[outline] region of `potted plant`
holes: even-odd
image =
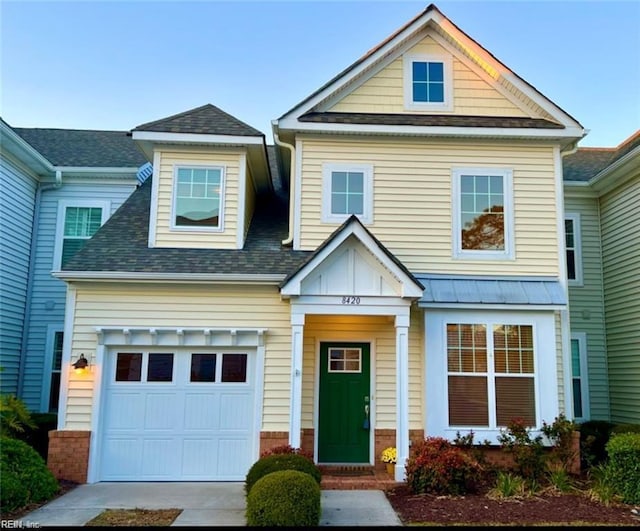
[[[385,463],[387,471],[390,475],[394,476],[394,469],[397,459],[397,451],[395,447],[388,447],[383,450],[381,456],[381,460]]]

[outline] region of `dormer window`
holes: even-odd
[[[443,110],[448,111],[452,110],[452,88],[451,61],[449,57],[420,54],[421,55],[405,55],[404,60],[404,86],[405,108],[412,110]]]
[[[223,191],[224,171],[223,167],[187,167],[181,166],[175,168],[175,181],[173,207],[173,229],[191,230],[218,231],[222,230]]]

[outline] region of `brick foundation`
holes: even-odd
[[[86,483],[87,479],[89,456],[89,451],[91,431],[60,431],[54,430],[49,432],[49,440],[47,466],[58,480],[62,479],[71,481],[82,484]]]
[[[275,447],[286,445],[289,443],[289,432],[285,431],[274,431],[270,432],[266,431],[260,432],[260,454]]]

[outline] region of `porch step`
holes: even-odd
[[[384,470],[379,470],[372,466],[327,465],[319,465],[322,474],[321,485],[321,489],[326,490],[386,490],[399,484]]]

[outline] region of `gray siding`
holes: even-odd
[[[2,393],[17,394],[18,373],[24,321],[29,268],[30,249],[36,191],[38,182],[36,177],[32,175],[21,165],[3,155],[0,159],[0,181],[1,185],[0,204],[0,241],[2,245],[0,261],[0,297],[2,302],[0,306],[0,366],[2,371],[0,375],[0,389]]]
[[[636,173],[631,180],[602,196],[600,201],[606,317],[607,327],[607,344],[609,359],[609,374],[611,405],[611,419],[616,422],[640,423],[640,173]]]
[[[586,333],[586,339],[590,411],[588,415],[590,419],[609,420],[610,416],[606,350],[604,305],[600,232],[600,224],[597,198],[577,197],[568,192],[565,196],[565,210],[566,214],[575,213],[580,214],[580,238],[582,253],[583,282],[581,286],[569,285],[570,331]]]
[[[35,261],[35,270],[27,346],[27,358],[22,397],[30,409],[37,410],[47,410],[50,373],[45,371],[51,364],[51,352],[46,352],[47,330],[51,324],[63,329],[66,292],[66,284],[50,275],[54,267],[54,255],[59,201],[84,201],[91,200],[102,201],[107,200],[111,202],[111,215],[135,189],[135,176],[129,184],[115,183],[107,184],[66,184],[63,176],[63,184],[61,188],[43,193],[40,204],[40,220],[36,235],[37,241]]]

